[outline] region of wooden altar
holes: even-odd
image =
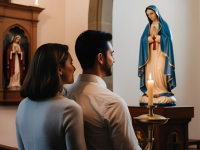
[[[158,107],[154,110],[154,114],[162,115],[163,116],[167,118],[170,118],[168,122],[166,124],[162,125],[156,125],[154,129],[154,136],[155,140],[153,149],[156,150],[188,150],[188,124],[194,116],[194,106],[187,106],[185,107]],[[133,119],[133,126],[140,145],[143,150],[147,143],[146,141],[148,133],[148,126],[146,125],[137,124]],[[135,117],[139,116],[143,114],[148,114],[148,110],[146,107],[132,106],[128,106],[132,118]]]
[[[6,51],[5,46],[5,42],[6,37],[11,36],[11,29],[14,30],[13,28],[17,28],[22,31],[25,38],[27,42],[27,50],[25,53],[27,56],[26,68],[28,69],[29,65],[34,54],[37,48],[37,29],[38,17],[39,13],[44,9],[42,8],[31,6],[27,6],[6,2],[1,2],[0,0],[0,61],[0,103],[3,102],[18,102],[22,100],[20,96],[20,90],[9,90],[6,88],[7,80],[5,76],[6,76],[5,51]],[[10,43],[9,39],[6,40]],[[14,31],[13,34],[15,33],[16,34]]]

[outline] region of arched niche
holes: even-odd
[[[7,82],[8,82],[6,78],[6,67],[5,53],[9,44],[9,42],[11,42],[13,36],[17,34],[21,36],[22,43],[22,48],[25,49],[25,67],[26,71],[27,71],[32,58],[37,48],[37,23],[39,22],[38,17],[39,13],[45,9],[38,7],[32,6],[28,6],[11,3],[5,3],[0,1],[0,61],[0,74],[0,105],[1,103],[14,102],[19,102],[23,99],[20,96],[20,90],[12,90],[6,89]]]
[[[112,16],[113,4],[113,0],[90,0],[89,5],[88,22],[88,29],[91,30],[99,30],[107,32],[112,33]],[[106,83],[107,84],[107,88],[113,91],[113,76],[108,76],[110,77],[104,77],[103,79]],[[112,41],[111,42],[112,44]]]
[[[24,26],[19,24],[16,24],[12,25],[5,30],[3,34],[3,38],[8,34],[10,34],[9,30],[10,32],[10,29],[17,27],[22,30],[24,31],[24,35],[28,38],[28,42],[30,43],[30,35],[25,27],[22,27]]]
[[[3,73],[2,84],[3,89],[7,89],[7,85],[9,84],[9,79],[7,79],[7,52],[8,48],[11,43],[11,42],[16,35],[19,35],[21,37],[21,41],[20,44],[22,47],[24,51],[25,55],[25,76],[27,71],[27,70],[29,66],[29,61],[30,55],[29,57],[30,43],[30,37],[26,31],[21,25],[19,29],[19,25],[14,25],[10,27],[6,30],[6,31],[4,35],[3,46]],[[23,81],[23,79],[21,83],[22,85]]]

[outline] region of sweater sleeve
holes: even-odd
[[[17,123],[17,119],[16,122],[16,133],[18,146],[18,150],[25,150],[23,142],[21,137]]]
[[[73,101],[71,101],[69,106],[66,107],[63,112],[63,125],[65,132],[65,136],[66,146],[67,150],[76,150],[74,149],[81,150],[86,150],[86,147],[84,135],[84,134],[83,115],[81,107],[75,102]]]

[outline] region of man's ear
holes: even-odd
[[[100,64],[103,64],[104,60],[104,57],[102,53],[100,53],[97,55],[97,59]]]
[[[59,63],[58,68],[58,72],[61,76],[62,74],[62,68]]]

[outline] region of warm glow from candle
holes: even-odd
[[[149,80],[151,80],[151,72],[149,75]]]
[[[35,7],[39,7],[38,0],[35,0],[35,4],[34,5]]]
[[[151,80],[151,72],[149,75],[149,80],[147,81],[148,83],[148,88],[147,86],[148,94],[148,105],[153,105],[153,92],[154,82],[155,81]]]

